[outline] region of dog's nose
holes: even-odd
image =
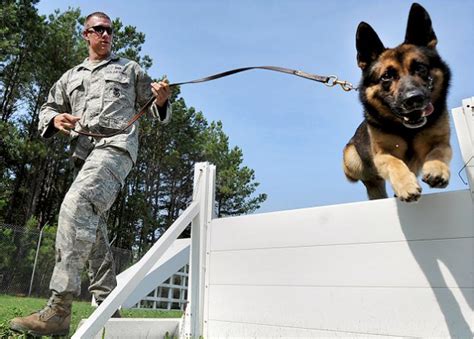
[[[420,107],[424,104],[425,97],[421,91],[412,91],[406,94],[403,103],[403,107],[404,105],[405,109],[410,110],[416,109]]]

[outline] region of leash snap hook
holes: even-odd
[[[355,90],[357,89],[353,87],[352,83],[351,83],[347,81],[337,81],[337,82],[341,87],[343,90],[347,92],[348,91]]]
[[[333,87],[336,85],[340,85],[343,90],[347,92],[353,90],[358,90],[351,83],[347,81],[339,80],[337,76],[333,75],[330,75],[324,84],[329,87]]]
[[[326,82],[324,82],[325,85],[329,87],[333,87],[337,84],[338,78],[336,75],[330,75],[329,77],[328,75]]]

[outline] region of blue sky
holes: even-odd
[[[55,9],[80,8],[83,15],[96,11],[104,11],[113,19],[119,17],[125,25],[134,25],[147,36],[142,52],[153,57],[153,65],[149,72],[152,77],[167,75],[171,82],[190,80],[233,68],[258,65],[273,65],[297,69],[321,75],[334,75],[357,84],[361,76],[355,60],[355,30],[360,21],[368,22],[378,33],[385,46],[394,47],[403,41],[411,1],[349,0],[345,1],[299,0],[288,1],[254,0],[148,1],[142,0],[124,1],[44,0],[37,5],[40,14],[49,14]],[[328,88],[321,84],[283,74],[257,70],[202,84],[182,86],[182,95],[188,105],[202,111],[209,121],[221,120],[232,145],[243,149],[245,164],[256,171],[256,180],[260,183],[259,192],[268,193],[268,199],[258,212],[282,210],[366,200],[365,189],[361,183],[353,184],[347,182],[342,171],[342,150],[362,119],[362,109],[355,92],[346,93],[338,88]],[[453,108],[461,105],[461,100],[474,95],[472,57],[474,53],[474,25],[472,19],[474,0],[431,0],[419,2],[430,14],[438,41],[438,51],[451,67],[453,75],[448,107]],[[454,156],[451,166],[452,175],[448,191],[466,188],[457,174],[463,165],[454,131],[452,141]],[[435,192],[422,183],[424,193]]]

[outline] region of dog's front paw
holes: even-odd
[[[422,169],[422,180],[426,183],[433,188],[444,188],[448,185],[450,176],[450,171],[448,166],[444,163],[438,160],[433,160],[425,163]]]
[[[392,184],[395,194],[401,201],[408,202],[414,202],[418,200],[421,195],[422,189],[418,183],[416,176],[412,173],[411,173],[400,180],[396,182],[392,182]]]

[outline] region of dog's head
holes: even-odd
[[[419,128],[425,125],[431,115],[436,116],[440,110],[445,110],[447,90],[450,76],[449,69],[441,59],[436,50],[437,39],[432,27],[430,16],[421,5],[415,3],[411,6],[404,42],[395,48],[385,48],[374,29],[365,22],[361,22],[358,27],[356,36],[357,62],[363,73],[362,80],[360,84],[360,97],[366,109],[366,115],[380,123],[386,121],[402,125],[408,128]]]

